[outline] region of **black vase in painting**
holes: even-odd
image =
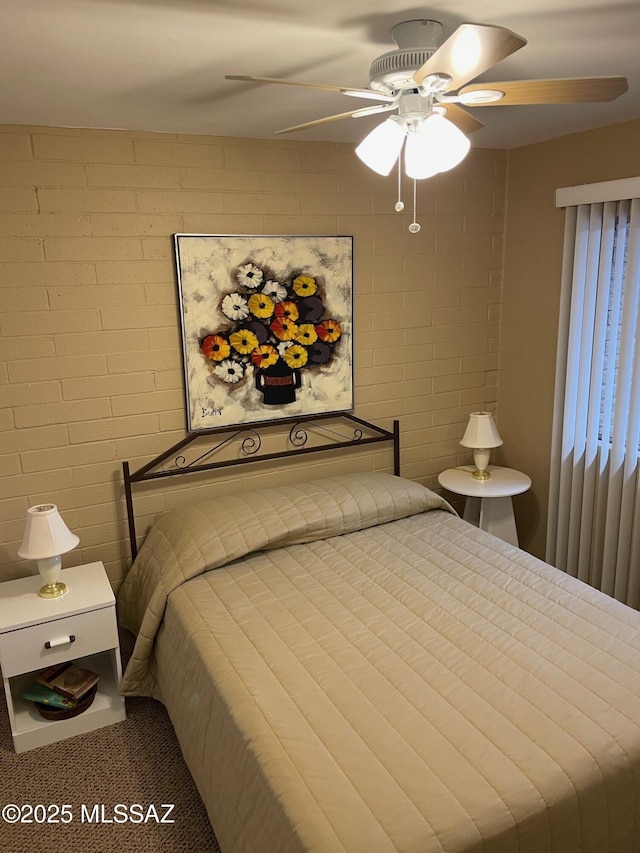
[[[296,401],[296,389],[301,388],[301,375],[300,370],[290,368],[281,358],[276,363],[264,369],[257,369],[255,383],[256,387],[263,395],[263,401],[265,405],[285,405]]]

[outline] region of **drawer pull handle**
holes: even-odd
[[[46,641],[44,645],[46,649],[50,649],[59,646],[75,642],[75,635],[70,635],[53,640]]]

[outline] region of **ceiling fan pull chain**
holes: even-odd
[[[421,225],[416,221],[417,199],[417,181],[414,177],[413,182],[413,220],[407,229],[412,233],[418,233],[421,229]]]
[[[402,212],[404,209],[404,204],[401,199],[401,190],[402,168],[402,150],[401,148],[398,158],[398,166],[397,189],[397,201],[395,207],[396,212]]]

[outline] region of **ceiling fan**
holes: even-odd
[[[525,39],[500,26],[464,23],[438,48],[443,26],[438,21],[422,19],[403,22],[392,27],[391,36],[399,48],[375,59],[369,71],[370,89],[243,75],[226,75],[226,79],[300,86],[334,91],[349,96],[374,100],[380,104],[321,118],[283,129],[279,133],[298,131],[349,117],[358,117],[397,110],[400,116],[409,117],[414,113],[427,112],[429,106],[439,110],[465,133],[474,132],[484,124],[465,110],[464,106],[551,104],[612,101],[629,88],[625,77],[600,77],[531,80],[465,85],[526,45]],[[419,102],[411,98],[419,95]]]
[[[249,82],[291,85],[333,91],[352,97],[371,100],[377,103],[357,109],[313,120],[277,131],[283,133],[300,131],[345,118],[356,118],[390,112],[396,113],[374,129],[355,150],[364,163],[380,174],[387,175],[400,158],[405,139],[405,171],[413,179],[425,178],[454,167],[465,157],[470,145],[467,136],[485,125],[464,107],[603,102],[612,101],[628,89],[627,79],[619,76],[475,83],[471,81],[526,45],[525,39],[503,27],[483,24],[463,23],[441,46],[442,24],[436,20],[420,19],[395,24],[390,33],[398,48],[373,60],[369,73],[369,89],[244,75],[226,75],[226,79]],[[405,207],[399,199],[395,209],[401,210]]]

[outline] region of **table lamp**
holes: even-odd
[[[37,594],[44,598],[55,598],[64,595],[68,586],[59,580],[61,572],[61,555],[75,548],[79,542],[79,537],[70,532],[60,515],[56,506],[52,504],[44,504],[28,508],[23,540],[17,554],[23,559],[36,560],[44,585]]]
[[[471,412],[468,424],[460,444],[465,447],[472,448],[474,452],[474,461],[476,469],[471,475],[478,480],[485,480],[491,477],[490,472],[486,470],[489,463],[490,449],[502,445],[503,442],[498,432],[492,416],[490,412]]]

